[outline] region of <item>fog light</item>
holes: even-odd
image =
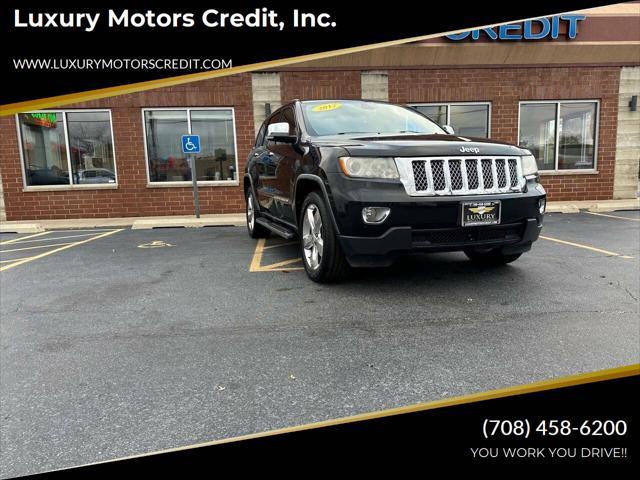
[[[543,198],[539,199],[539,212],[540,214],[544,214],[545,213],[546,205],[546,198]]]
[[[384,222],[390,214],[390,208],[384,207],[365,207],[362,211],[362,217],[364,222],[368,224],[378,224]]]

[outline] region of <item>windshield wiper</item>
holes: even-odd
[[[379,134],[379,132],[377,133],[373,132],[355,131],[347,131],[345,132],[338,132],[334,134],[337,135],[356,134]]]

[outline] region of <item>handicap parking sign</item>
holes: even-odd
[[[200,139],[199,135],[182,135],[181,139],[182,143],[182,149],[183,153],[188,154],[195,154],[200,153]]]

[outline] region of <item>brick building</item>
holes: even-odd
[[[179,135],[189,132],[200,134],[204,148],[196,163],[202,213],[232,213],[244,210],[241,181],[245,160],[254,142],[255,132],[267,113],[290,99],[353,98],[377,99],[412,105],[437,122],[451,125],[462,135],[488,137],[526,146],[535,153],[550,200],[595,200],[636,197],[640,143],[640,115],[633,101],[640,93],[640,3],[631,3],[585,11],[585,18],[575,19],[576,31],[571,39],[569,20],[559,18],[557,39],[542,35],[547,25],[542,21],[505,30],[480,31],[460,39],[443,38],[339,56],[294,65],[275,70],[235,75],[70,105],[50,110],[0,117],[0,171],[6,220],[192,214],[191,170],[180,150]]]

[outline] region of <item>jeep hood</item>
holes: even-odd
[[[428,135],[414,134],[401,134],[399,135],[364,135],[315,137],[311,139],[311,143],[319,147],[341,147],[348,151],[349,155],[356,156],[416,157],[421,156],[496,156],[525,155],[530,153],[525,150],[507,143],[481,138],[439,134]]]

